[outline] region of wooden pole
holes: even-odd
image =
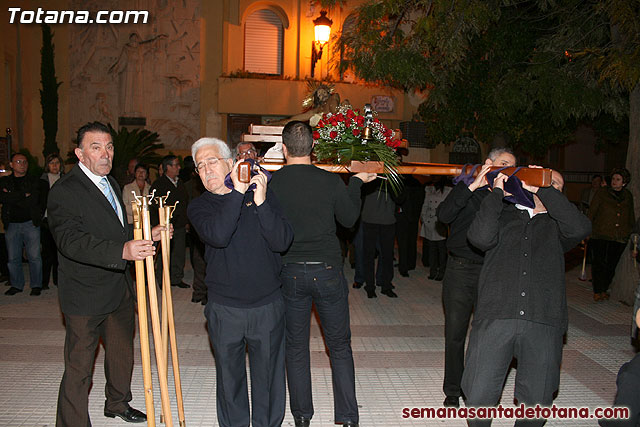
[[[143,374],[143,380],[147,418],[147,425],[151,427],[155,427],[155,413],[153,397],[152,382],[150,362],[150,350],[148,324],[144,268],[144,264],[141,260],[135,262],[136,281],[138,316]],[[132,205],[134,232],[134,240],[142,240],[143,236],[143,231],[141,225],[139,208],[137,202],[133,200]]]
[[[165,364],[164,369],[167,374],[167,381],[168,379],[168,353],[169,337],[168,318],[167,301],[168,297],[167,294],[170,294],[170,285],[169,266],[164,260],[164,252],[169,250],[162,237],[161,238],[161,248],[162,254],[160,259],[162,260],[162,291],[161,314],[162,347],[163,353],[163,359]],[[156,198],[159,206],[159,225],[164,227],[168,224],[165,217],[164,202],[169,195],[169,191],[165,196],[160,196]],[[159,420],[164,423],[163,417]],[[161,236],[165,233],[163,230]]]
[[[157,367],[160,386],[162,407],[162,414],[167,427],[173,427],[168,391],[167,374],[167,364],[163,357],[162,341],[159,316],[154,265],[153,256],[148,256],[145,260],[146,265],[152,326]],[[143,237],[146,240],[152,240],[149,213],[149,207],[147,198],[142,198],[142,215]]]
[[[468,165],[465,169],[464,165],[427,163],[401,163],[397,168],[398,174],[419,175],[435,175],[456,176],[462,174],[463,168],[468,174],[472,167]],[[361,172],[384,173],[382,162],[352,162],[347,165],[342,165],[324,164],[316,163],[315,166],[328,171],[336,173],[356,173]],[[527,184],[542,187],[547,187],[551,185],[551,169],[545,168],[522,168],[515,175]],[[261,162],[260,165],[270,171],[276,171],[283,167],[286,163],[266,162]],[[515,172],[516,167],[507,168],[502,172],[509,176]],[[494,166],[490,169],[496,170],[501,167]],[[478,167],[476,173],[479,171],[480,167]]]
[[[163,270],[166,283],[165,287],[167,290],[165,293],[170,342],[171,346],[171,355],[178,410],[179,421],[180,427],[185,427],[185,418],[180,373],[177,340],[175,326],[172,298],[170,287],[170,277],[169,273],[170,257],[170,233],[162,230],[161,235],[163,250],[162,249],[163,264],[167,267]],[[167,226],[170,224],[170,219],[175,208],[175,204],[173,207],[169,206],[165,206],[160,210]]]

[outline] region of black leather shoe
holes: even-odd
[[[375,290],[372,290],[366,289],[368,299],[369,298],[376,298],[377,296]]]
[[[400,272],[400,275],[403,277],[410,277],[408,272]]]
[[[183,282],[182,282],[175,284],[171,284],[172,287],[185,288],[190,288],[190,285]]]
[[[5,293],[5,295],[9,295],[9,296],[17,294],[22,292],[22,290],[14,287],[10,287]]]
[[[207,305],[208,299],[206,296],[201,300],[201,305]]]
[[[455,396],[447,396],[443,403],[443,406],[446,407],[459,407],[459,397]]]
[[[391,289],[387,289],[389,290],[382,290],[381,293],[391,298],[396,298],[398,297],[396,293]]]
[[[309,427],[310,425],[310,419],[305,417],[294,417],[294,419],[295,427]]]
[[[41,294],[41,288],[32,288],[30,294],[32,296],[40,296]]]
[[[105,417],[113,418],[118,417],[127,422],[136,423],[141,423],[146,421],[147,419],[146,415],[140,411],[129,406],[124,412],[120,413],[109,412],[105,410],[104,413]]]
[[[191,302],[194,303],[198,303],[202,301],[205,298],[207,297],[196,297],[195,294],[193,297],[192,295]]]
[[[363,283],[358,282],[354,282],[352,286],[353,288],[358,289],[362,287],[363,285]]]

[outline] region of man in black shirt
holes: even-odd
[[[2,177],[0,181],[0,203],[2,203],[2,218],[5,228],[6,242],[8,254],[8,263],[11,287],[4,294],[13,295],[23,291],[25,280],[22,267],[22,251],[24,246],[29,264],[31,295],[36,296],[41,295],[42,283],[42,263],[40,247],[40,226],[43,216],[47,190],[41,181],[35,177],[27,174],[28,166],[28,161],[25,155],[18,153],[14,153],[10,164],[13,170],[13,175]]]
[[[467,239],[467,231],[482,201],[489,193],[485,186],[486,182],[485,176],[491,166],[515,166],[516,160],[512,152],[506,148],[496,148],[491,151],[476,179],[470,185],[460,181],[437,208],[438,221],[450,225],[450,234],[447,240],[447,247],[450,256],[446,266],[442,292],[445,315],[445,372],[443,388],[446,397],[444,406],[459,406],[460,386],[464,365],[464,347],[470,318],[476,299],[478,279],[483,260],[483,252],[472,246]]]
[[[358,426],[359,418],[355,390],[355,379],[350,330],[347,283],[343,273],[340,245],[336,233],[336,218],[344,227],[350,227],[357,221],[360,211],[360,190],[363,182],[371,182],[377,174],[360,173],[350,178],[347,188],[339,176],[312,166],[310,157],[313,141],[311,127],[304,122],[292,121],[285,126],[283,132],[283,151],[288,165],[275,174],[270,185],[283,206],[284,211],[294,230],[294,240],[290,249],[285,253],[283,270],[281,274],[286,311],[286,361],[291,410],[297,427],[309,426],[313,413],[309,349],[311,306],[315,304],[322,326],[331,361],[334,396],[334,412],[335,422],[348,426]]]
[[[284,349],[285,310],[280,283],[281,255],[289,246],[293,238],[293,231],[281,212],[275,196],[267,187],[267,179],[264,173],[253,176],[249,184],[238,180],[238,162],[234,166],[230,150],[224,141],[213,138],[201,138],[192,145],[192,152],[198,172],[207,191],[192,201],[188,208],[188,218],[205,245],[207,298],[205,311],[210,339],[215,352],[218,422],[221,427],[248,426],[280,427],[284,416],[286,403]],[[251,415],[249,403],[246,373],[246,354],[248,348],[251,382]],[[232,186],[225,185],[225,176],[231,172]]]
[[[519,403],[531,407],[537,405],[550,406],[559,383],[563,336],[567,329],[567,313],[564,254],[591,233],[591,222],[561,193],[564,183],[560,173],[553,171],[551,188],[539,188],[523,184],[523,188],[534,193],[535,208],[530,208],[503,202],[505,175],[500,173],[494,182],[492,193],[486,197],[468,231],[468,238],[474,246],[486,252],[478,284],[478,297],[470,338],[462,384],[466,406],[471,407],[496,405],[500,397],[506,374],[513,358],[518,361],[515,385],[515,397]],[[470,420],[470,426],[491,425],[491,420]],[[545,419],[530,420],[527,425],[544,425]]]

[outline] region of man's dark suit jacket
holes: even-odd
[[[127,261],[122,259],[123,244],[134,237],[132,229],[127,223],[126,213],[119,186],[110,175],[108,179],[124,214],[124,227],[118,218],[116,213],[102,192],[86,175],[77,164],[69,173],[61,177],[51,189],[48,200],[48,221],[59,251],[59,301],[64,314],[88,316],[106,314],[114,311],[122,303],[127,287],[130,291],[127,295],[133,295],[131,277],[126,273]]]
[[[175,229],[181,228],[185,227],[188,222],[187,213],[187,208],[189,201],[189,195],[186,187],[183,181],[179,178],[177,187],[164,175],[156,180],[151,186],[150,192],[156,189],[155,197],[166,195],[169,191],[170,192],[166,202],[166,206],[173,206],[179,201],[173,213],[171,221]],[[150,212],[152,225],[159,224],[157,204],[153,204],[150,208]]]

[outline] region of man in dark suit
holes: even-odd
[[[101,338],[105,348],[106,401],[103,415],[109,417],[119,417],[128,422],[145,422],[145,414],[129,406],[131,398],[130,384],[133,366],[134,306],[132,283],[129,274],[125,274],[128,261],[141,260],[155,252],[152,240],[133,241],[132,228],[128,225],[120,190],[115,180],[106,175],[111,171],[114,149],[109,129],[100,122],[87,123],[79,129],[75,152],[80,162],[52,187],[48,200],[48,216],[49,224],[59,252],[59,299],[66,326],[66,333],[64,354],[65,368],[59,391],[56,426],[91,426],[88,411],[88,397],[96,349]],[[155,227],[152,234],[154,240],[160,240],[160,227]]]
[[[152,185],[150,191],[155,191],[155,197],[166,196],[165,206],[175,206],[172,216],[171,221],[174,228],[174,232],[170,248],[170,276],[171,286],[175,286],[181,288],[189,288],[189,285],[183,282],[186,244],[186,230],[188,222],[187,213],[187,206],[189,202],[189,195],[186,186],[179,177],[179,173],[181,168],[179,159],[174,155],[168,155],[163,158],[162,163],[164,174],[157,179]],[[154,204],[151,211],[153,224],[158,224],[159,220],[157,205]],[[158,257],[157,277],[162,277],[162,260]]]

